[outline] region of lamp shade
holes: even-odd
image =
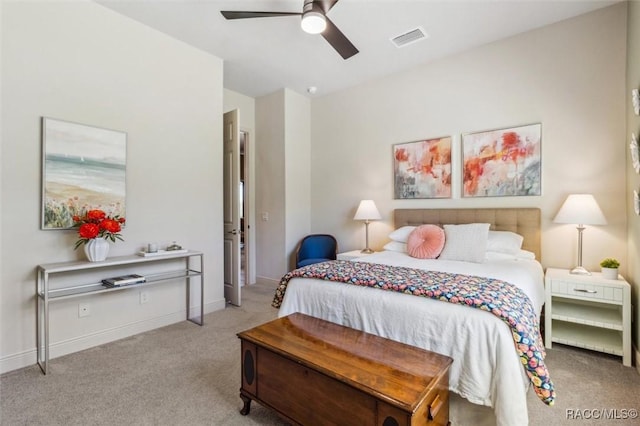
[[[588,225],[607,225],[606,219],[592,194],[570,194],[567,198],[554,219],[554,223],[560,223]]]
[[[359,205],[354,217],[354,220],[380,220],[381,216],[373,200],[362,200]]]

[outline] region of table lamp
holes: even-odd
[[[577,224],[578,236],[578,265],[570,271],[571,274],[588,275],[592,274],[582,266],[582,244],[584,225],[606,225],[607,222],[593,195],[589,194],[570,194],[567,198],[555,217],[553,222],[558,223]]]
[[[354,217],[354,220],[365,220],[366,238],[366,248],[360,251],[363,253],[369,254],[374,252],[369,247],[368,231],[368,227],[371,220],[380,220],[381,216],[373,200],[362,200],[359,205]]]

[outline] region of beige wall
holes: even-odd
[[[577,233],[574,226],[554,224],[552,219],[568,194],[586,192],[594,194],[609,222],[608,226],[588,227],[584,237],[584,266],[596,270],[602,257],[613,256],[620,258],[625,273],[630,263],[627,258],[627,192],[624,185],[626,156],[625,115],[626,7],[624,3],[481,47],[372,82],[314,100],[312,104],[312,148],[311,203],[312,231],[335,233],[342,251],[364,247],[364,225],[351,219],[360,199],[374,199],[384,219],[370,225],[370,245],[378,249],[388,241],[393,209],[411,207],[454,207],[533,206],[542,209],[543,266],[572,267],[577,259]],[[542,122],[542,197],[461,198],[459,188],[450,200],[393,200],[392,144],[448,135],[453,135],[453,187],[461,187],[460,133],[521,125]]]
[[[310,158],[310,100],[288,89],[283,89],[274,93],[256,99],[256,188],[257,280],[278,281],[282,275],[292,268],[292,258],[297,244],[302,237],[309,233],[310,219],[310,174],[309,170]],[[268,215],[268,220],[264,220],[264,214]]]
[[[627,172],[627,183],[624,195],[627,204],[628,224],[627,228],[628,236],[628,264],[626,278],[632,285],[632,297],[635,308],[634,316],[634,336],[636,355],[636,367],[640,372],[640,354],[638,347],[640,343],[640,234],[640,216],[636,215],[632,203],[632,193],[634,189],[640,192],[640,175],[635,172],[631,166],[631,157],[628,149],[625,163]],[[634,114],[631,104],[631,89],[640,87],[640,4],[636,2],[628,2],[628,9],[627,80],[625,100],[627,123],[627,130],[624,140],[619,142],[626,148],[631,139],[631,132],[640,135],[640,118]]]
[[[285,126],[286,130],[285,149],[285,175],[286,193],[285,197],[286,227],[286,235],[285,252],[288,258],[288,267],[287,271],[295,268],[295,253],[300,240],[309,233],[311,219],[310,214],[311,193],[310,188],[310,167],[311,163],[310,152],[310,103],[309,99],[290,90],[285,90],[286,104]]]
[[[257,252],[256,267],[256,278],[258,282],[264,279],[277,280],[287,269],[285,252],[286,230],[285,193],[286,189],[285,172],[285,91],[283,90],[256,99],[256,164],[255,168],[256,176],[256,248]]]
[[[2,100],[3,98],[3,88],[4,84],[3,71],[4,57],[3,53],[4,45],[4,33],[0,28],[0,201],[2,200],[1,195],[3,184],[2,160],[3,158],[3,131],[4,115],[3,113],[4,109]],[[3,248],[2,228],[3,218],[2,207],[0,204],[0,277],[3,277],[3,269],[4,263],[2,254],[4,253]],[[5,2],[0,1],[0,23],[3,22],[3,3]],[[0,319],[3,318],[4,305],[0,299]],[[0,329],[0,356],[1,358],[3,344],[2,343],[2,332]],[[1,297],[2,285],[0,281],[0,295]],[[5,371],[0,368],[0,372]]]
[[[38,264],[83,259],[81,252],[72,250],[76,237],[74,231],[43,231],[39,229],[41,206],[41,155],[40,118],[45,116],[83,123],[127,132],[127,225],[122,234],[125,240],[112,245],[110,256],[133,254],[148,241],[169,242],[176,240],[185,247],[203,251],[205,256],[205,301],[207,311],[224,308],[222,258],[222,61],[94,3],[79,2],[2,2],[2,163],[1,224],[2,264],[0,288],[0,372],[35,363],[35,268]],[[94,297],[64,301],[51,305],[51,328],[52,356],[59,355],[176,321],[184,317],[184,284],[149,287],[150,301],[140,306],[138,291],[131,290]],[[91,317],[78,318],[78,304],[80,300],[91,304]]]

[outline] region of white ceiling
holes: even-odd
[[[361,52],[346,61],[319,35],[309,35],[301,30],[297,16],[226,21],[219,12],[224,10],[301,12],[304,0],[96,0],[102,5],[223,59],[225,87],[249,96],[258,97],[286,87],[306,95],[309,85],[319,88],[314,96],[320,96],[471,48],[611,5],[621,0],[506,0],[340,0],[327,15]],[[389,39],[421,26],[430,35],[427,39],[397,49]]]

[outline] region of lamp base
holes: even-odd
[[[370,254],[375,252],[373,250],[369,248],[364,248],[366,249],[361,250],[361,253]]]
[[[588,270],[581,266],[577,266],[570,271],[571,274],[582,275],[593,275]]]

